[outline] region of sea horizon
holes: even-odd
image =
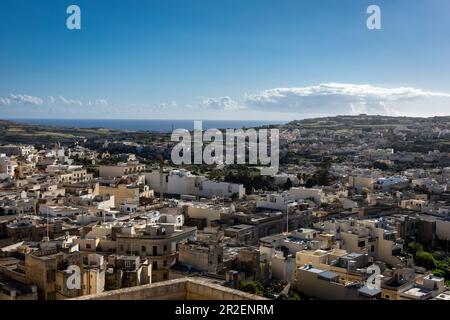
[[[15,122],[21,124],[38,125],[71,128],[104,128],[113,130],[132,131],[170,132],[176,129],[181,129],[194,130],[194,120],[182,120],[176,119],[172,120],[166,119],[56,119],[52,118],[46,119],[42,118],[16,119],[2,119],[2,120]],[[289,121],[263,120],[201,120],[204,130],[213,128],[222,129],[236,129],[269,125],[277,125],[286,123]]]

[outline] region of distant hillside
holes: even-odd
[[[0,120],[0,144],[11,143],[41,144],[62,142],[71,143],[88,139],[106,137],[120,133],[119,131],[106,129],[92,129],[72,128],[56,127],[37,125],[20,124],[10,121]]]
[[[383,116],[361,115],[357,115],[355,116],[345,116],[325,117],[291,121],[281,127],[286,128],[296,128],[300,127],[309,128],[319,127],[332,129],[334,127],[354,127],[381,126],[440,126],[450,128],[450,116],[442,117],[423,118],[415,117],[397,117]]]
[[[16,123],[12,121],[0,120],[0,144],[13,143],[41,144],[56,143],[71,143],[80,142],[84,140],[124,138],[131,141],[146,140],[152,137],[161,136],[165,134],[150,133],[146,132],[130,132],[100,128],[73,128],[23,124]],[[327,117],[299,120],[292,121],[284,125],[279,125],[261,126],[264,127],[277,127],[281,129],[314,128],[340,129],[345,128],[393,127],[402,126],[420,128],[437,128],[450,130],[450,116],[446,117],[421,118],[411,117],[396,117],[380,116],[358,115],[356,116],[343,116]]]

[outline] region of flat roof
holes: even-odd
[[[324,270],[316,268],[309,268],[303,267],[303,270],[313,273],[318,274],[322,274],[320,273],[326,272]]]
[[[332,280],[340,276],[336,273],[329,271],[325,271],[319,274],[320,278],[323,278],[328,280]]]
[[[376,288],[370,288],[366,286],[365,286],[361,288],[357,291],[364,295],[372,297],[378,295],[381,291],[380,289]]]
[[[410,289],[402,293],[405,293],[403,294],[419,297],[424,296],[428,294],[428,293],[432,291],[433,290],[423,287],[414,287]]]
[[[435,297],[435,300],[450,300],[450,291],[445,291],[447,292],[444,292]]]
[[[357,258],[363,256],[363,254],[357,253],[350,253],[348,254],[343,256],[340,258],[346,259],[344,258],[348,258],[352,259]]]

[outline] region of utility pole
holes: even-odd
[[[48,209],[47,207],[46,222],[46,240],[49,241],[49,214]]]
[[[160,190],[160,202],[162,203],[164,198],[163,185],[164,180],[163,173],[164,164],[164,160],[162,155],[160,155],[158,156],[159,162],[159,166]]]
[[[288,214],[289,214],[288,210],[289,206],[287,206],[286,209],[286,234],[290,233],[289,232],[289,218]]]

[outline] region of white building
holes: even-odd
[[[289,191],[289,193],[292,197],[292,199],[297,200],[310,200],[314,201],[317,205],[319,205],[324,201],[325,197],[325,195],[322,189],[318,189],[299,187],[292,187]]]
[[[220,220],[221,214],[230,212],[230,208],[220,206],[216,206],[203,203],[187,203],[183,204],[184,210],[189,218],[194,219],[206,219],[206,226],[211,226],[212,221]]]
[[[15,170],[17,168],[17,164],[15,161],[11,160],[11,158],[6,156],[6,154],[0,154],[0,175],[2,174],[12,178],[13,176],[14,178]]]
[[[29,155],[33,153],[35,149],[34,146],[28,145],[6,145],[4,146],[0,146],[0,153],[9,156],[13,156],[11,155],[18,156],[25,156]]]
[[[380,178],[376,180],[374,187],[377,190],[386,191],[390,191],[394,188],[402,188],[407,186],[409,182],[407,178],[403,176],[391,176],[393,177]]]
[[[212,197],[217,196],[219,197],[230,198],[235,195],[239,198],[243,197],[245,193],[245,189],[242,184],[236,184],[225,182],[218,182],[210,180],[203,176],[197,176],[186,170],[182,169],[178,170],[173,170],[163,173],[162,186],[162,190],[165,194],[180,195],[191,195],[205,197]],[[159,170],[153,170],[155,171],[145,172],[146,182],[149,186],[157,192],[161,192],[161,187],[160,174]]]
[[[428,206],[428,201],[415,199],[408,199],[406,200],[402,200],[401,203],[401,208],[414,211],[422,212],[426,211],[426,210]]]
[[[259,208],[282,211],[283,212],[289,211],[297,207],[298,203],[294,200],[292,195],[285,191],[285,192],[279,194],[273,193],[275,194],[267,194],[263,200],[258,200],[256,203],[256,207]]]
[[[75,216],[80,215],[86,212],[86,210],[82,208],[75,207],[69,206],[56,206],[42,205],[39,207],[39,211],[40,215],[52,217],[58,217]]]
[[[447,185],[440,185],[435,179],[429,178],[423,178],[421,179],[413,179],[411,183],[413,187],[418,187],[423,188],[432,193],[436,193],[438,194],[446,191],[447,189]]]

